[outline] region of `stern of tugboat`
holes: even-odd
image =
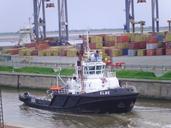
[[[30,97],[29,92],[24,92],[24,93],[19,95],[19,100],[25,103],[32,101],[31,100],[31,95]]]

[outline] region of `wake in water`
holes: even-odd
[[[134,111],[139,112],[143,112],[141,111],[146,112],[171,112],[171,108],[166,108],[154,107],[150,107],[138,106],[134,106]]]

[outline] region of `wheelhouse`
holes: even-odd
[[[97,77],[102,77],[105,71],[105,64],[102,62],[87,62],[89,63],[84,63],[83,66],[83,76],[86,77],[90,77],[95,76],[92,78]]]

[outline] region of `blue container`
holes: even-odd
[[[156,35],[157,41],[162,42],[164,41],[164,35]]]
[[[123,56],[124,55],[128,55],[128,48],[124,49],[122,49]]]
[[[48,45],[51,46],[57,46],[58,44],[58,42],[48,42]]]

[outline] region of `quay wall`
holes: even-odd
[[[46,89],[50,87],[52,85],[56,85],[56,84],[57,79],[56,76],[50,75],[40,75],[30,74],[12,73],[0,73],[0,85],[4,87],[8,86],[16,88],[27,88]],[[119,79],[120,81],[121,86],[132,86],[136,87],[137,91],[140,93],[140,97],[152,98],[161,99],[167,99],[171,100],[171,81],[167,81],[151,80],[146,80],[128,79]],[[68,79],[68,77],[64,77],[62,78],[64,81]],[[59,85],[63,85],[61,81],[59,79]]]
[[[56,85],[57,81],[57,80],[56,76],[50,75],[42,75],[32,74],[16,73],[0,73],[0,84],[1,86],[5,86],[14,87],[19,89],[20,88],[25,88],[46,89],[50,87],[52,85]],[[62,83],[59,79],[59,85],[62,85]],[[65,78],[64,76],[64,80],[69,78]]]

